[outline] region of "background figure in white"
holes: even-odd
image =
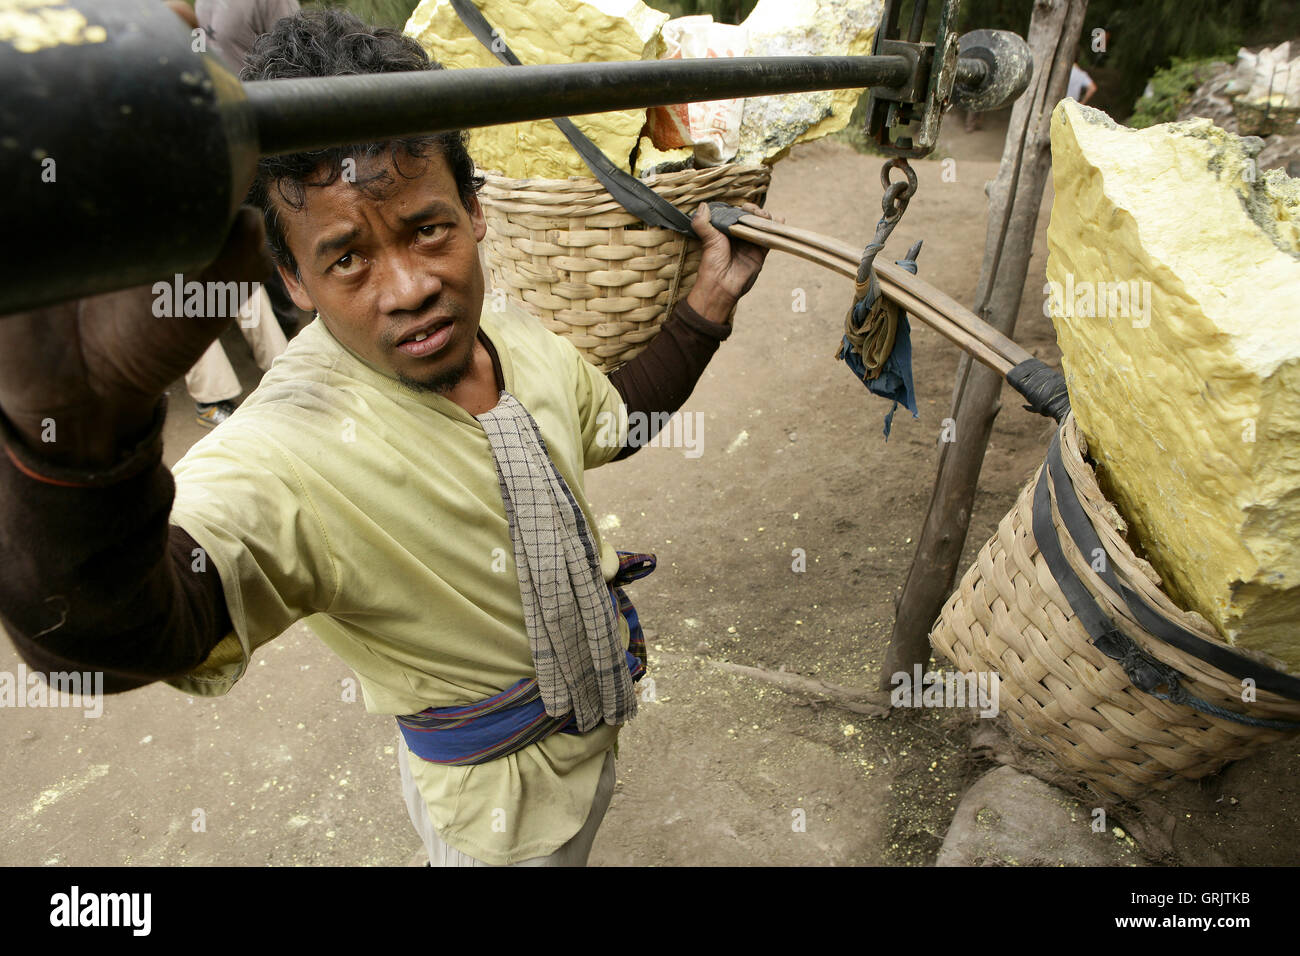
[[[1088,73],[1087,73],[1076,63],[1072,65],[1070,77],[1067,86],[1067,97],[1072,98],[1081,104],[1087,104],[1097,90],[1097,86]]]
[[[234,410],[233,401],[243,392],[239,381],[218,337],[185,376],[186,387],[196,406],[196,419],[201,426],[213,427],[228,418]],[[236,321],[251,349],[254,360],[260,369],[267,370],[275,358],[286,349],[287,339],[276,318],[265,288],[258,284],[256,291],[241,307]]]
[[[271,30],[277,20],[300,12],[298,0],[196,0],[192,10],[176,9],[185,5],[173,1],[169,5],[193,27],[202,29],[214,52],[237,76],[258,36]],[[265,280],[281,304],[276,317],[266,286],[259,286],[257,293],[240,309],[240,327],[251,348],[258,367],[265,371],[286,346],[286,329],[291,335],[299,324],[292,304],[281,286],[279,276],[273,271]],[[197,422],[206,427],[213,427],[226,419],[234,410],[233,401],[242,391],[233,368],[220,343],[216,339],[186,376],[187,389],[195,402]]]

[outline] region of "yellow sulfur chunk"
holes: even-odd
[[[1099,468],[1103,488],[1131,525],[1130,537],[1161,574],[1167,592],[1184,607],[1198,611],[1232,643],[1268,654],[1300,674],[1300,183],[1275,170],[1260,175],[1244,142],[1201,119],[1135,131],[1117,126],[1101,113],[1066,99],[1054,111],[1051,127],[1055,196],[1050,225],[1046,296],[1060,344],[1072,405]]]
[[[760,0],[743,24],[749,35],[748,56],[807,55],[870,55],[876,29],[883,13],[883,0]],[[845,128],[864,89],[851,89],[749,98],[745,101],[737,162],[775,162],[791,145],[815,139]]]
[[[64,45],[78,45],[88,43],[101,43],[107,41],[107,30],[101,25],[90,25],[83,14],[60,0],[9,0],[0,14],[0,44],[7,44],[19,53],[32,53]]]
[[[656,59],[662,51],[661,27],[670,17],[637,0],[485,0],[476,0],[479,9],[524,65],[579,62]],[[479,167],[515,178],[549,178],[590,177],[590,172],[552,121],[544,121],[474,128],[470,134],[470,153]],[[448,0],[423,0],[406,25],[405,32],[418,40],[433,57],[448,68],[499,67],[503,64],[462,25]],[[625,168],[645,120],[645,110],[624,110],[570,118],[616,165]]]
[[[663,164],[673,163],[678,164],[693,160],[694,153],[690,147],[670,150],[660,150],[655,147],[649,137],[642,137],[639,141],[639,149],[637,157],[635,175],[644,176],[652,169]]]

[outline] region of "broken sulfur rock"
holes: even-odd
[[[1117,126],[1100,112],[1065,99],[1053,112],[1051,130],[1055,198],[1048,235],[1047,307],[1054,318],[1072,404],[1107,494],[1130,523],[1131,537],[1161,574],[1166,591],[1184,607],[1199,612],[1234,644],[1270,655],[1300,674],[1300,397],[1300,183],[1277,170],[1257,174],[1250,144],[1200,119],[1135,131]]]
[[[761,0],[741,26],[714,23],[708,15],[673,19],[638,0],[475,0],[485,16],[524,64],[599,62],[679,56],[869,55],[883,7],[882,0]],[[693,155],[695,165],[771,163],[782,157],[794,143],[808,141],[845,128],[863,89],[759,97],[640,110],[626,110],[571,118],[615,164],[625,169],[645,126],[650,136],[638,155],[635,173],[673,167]],[[471,129],[470,151],[479,167],[517,179],[587,177],[590,172],[552,122],[544,121]],[[461,23],[449,0],[422,0],[405,29],[447,68],[495,67],[501,64]]]
[[[748,56],[813,55],[869,55],[883,9],[882,0],[760,0],[743,25],[749,34]],[[812,92],[771,97],[752,97],[745,100],[737,162],[773,162],[795,143],[808,141],[845,128],[863,89]]]
[[[478,7],[523,64],[532,64],[657,59],[664,46],[659,30],[669,17],[636,0],[491,0],[478,0]],[[590,172],[553,122],[541,121],[475,128],[470,131],[470,154],[481,169],[494,170],[513,178],[560,178],[590,176]],[[449,0],[422,0],[404,29],[446,68],[498,67],[503,64],[463,26]],[[635,109],[571,117],[576,126],[619,166],[625,166],[645,122],[645,110]]]

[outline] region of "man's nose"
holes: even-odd
[[[384,312],[416,312],[427,306],[432,298],[441,292],[442,283],[427,259],[410,253],[398,253],[388,258],[388,266],[379,277],[382,289],[380,303]]]

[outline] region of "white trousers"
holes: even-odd
[[[264,371],[269,368],[273,360],[286,349],[287,340],[277,320],[265,288],[259,284],[256,292],[241,306],[237,322],[251,349],[256,364]],[[211,404],[236,398],[243,391],[238,378],[220,342],[217,338],[185,376],[187,390],[195,402]]]
[[[433,867],[484,867],[493,865],[470,856],[447,845],[438,835],[428,815],[427,808],[410,771],[408,760],[421,759],[409,753],[399,730],[398,741],[398,760],[401,776],[403,795],[411,821],[423,842]],[[585,866],[595,837],[611,801],[615,784],[615,762],[612,750],[606,753],[600,779],[589,815],[583,826],[569,841],[549,855],[532,858],[509,865],[533,867]]]

